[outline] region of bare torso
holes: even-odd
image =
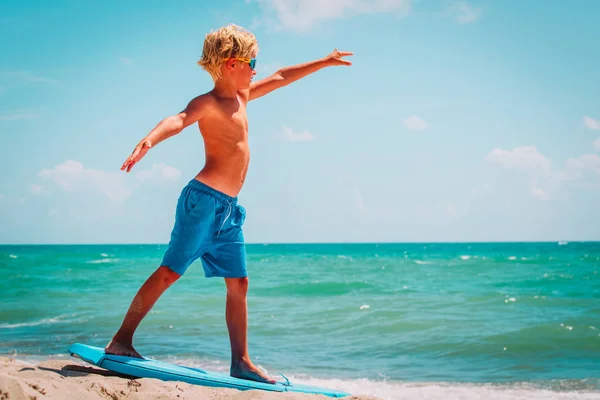
[[[212,98],[207,103],[208,109],[198,124],[199,128],[204,140],[206,161],[204,167],[195,178],[207,185],[232,197],[237,196],[244,183],[248,168],[250,156],[248,141],[248,124],[246,110],[246,100],[239,94],[236,99],[220,98],[210,94],[206,94]]]

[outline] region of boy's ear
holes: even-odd
[[[229,69],[233,69],[235,66],[236,60],[233,58],[229,58],[231,59],[227,60],[226,64]]]

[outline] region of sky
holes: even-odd
[[[168,243],[179,193],[204,165],[203,138],[194,125],[152,149],[128,175],[119,169],[134,147],[160,120],[183,109],[192,98],[212,89],[211,77],[197,65],[206,33],[232,22],[253,31],[259,42],[256,79],[265,78],[282,67],[323,58],[336,48],[354,53],[351,66],[329,67],[248,104],[250,168],[238,201],[248,210],[244,233],[248,243],[557,241],[600,240],[600,23],[600,2],[593,0],[572,2],[467,0],[320,0],[135,1],[2,1],[0,10],[0,243]]]

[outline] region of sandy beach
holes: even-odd
[[[235,389],[215,388],[192,385],[181,382],[167,382],[155,379],[132,379],[98,368],[82,364],[75,360],[53,360],[32,364],[3,356],[0,360],[1,369],[0,376],[0,400],[66,399],[77,400],[108,399],[114,400],[129,399],[151,400],[180,399],[227,400],[231,399],[248,400],[252,399],[271,400],[295,400],[330,399],[326,396],[291,393],[276,393],[257,390],[241,391]],[[347,396],[347,400],[377,400],[377,397],[361,396]]]

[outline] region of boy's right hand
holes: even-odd
[[[128,173],[138,161],[145,156],[148,151],[152,146],[152,145],[148,140],[144,140],[138,144],[132,153],[122,165],[121,170],[126,170]]]

